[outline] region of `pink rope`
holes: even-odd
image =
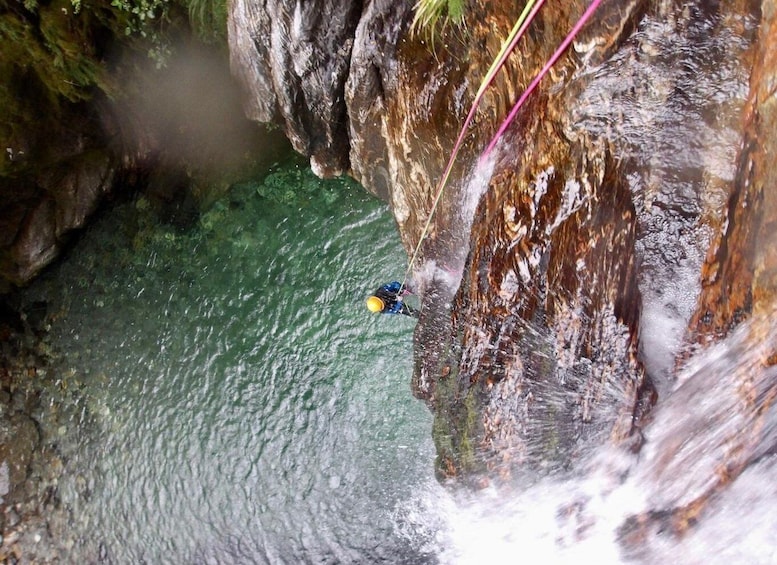
[[[512,121],[528,97],[566,49],[596,9],[601,4],[602,0],[593,0],[588,8],[575,25],[571,31],[558,48],[516,103],[509,114],[502,123],[497,132],[481,156],[481,162],[486,159],[500,138]]]
[[[485,79],[490,83],[496,75],[518,42],[521,38],[543,4],[545,0],[538,0],[519,29],[516,35],[511,42],[494,67],[490,76]],[[444,171],[449,172],[452,167],[460,147],[467,132],[467,128],[473,119],[483,95],[481,94],[474,102],[467,116],[454,146],[454,150]],[[448,177],[444,173],[443,178]]]
[[[409,262],[402,284],[404,286],[415,262],[440,200],[443,190],[447,183],[456,158],[464,139],[469,124],[473,118],[486,89],[480,88],[466,119],[462,127],[442,176],[437,186],[436,195],[431,208],[421,235]],[[508,57],[510,52],[515,46],[526,30],[545,0],[538,0],[519,29],[515,36],[498,60],[496,64],[492,66],[484,80],[484,84],[488,86]]]

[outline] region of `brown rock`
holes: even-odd
[[[635,449],[639,444],[637,429],[656,399],[639,344],[644,328],[651,339],[658,330],[642,317],[645,304],[668,315],[681,332],[700,288],[679,279],[683,272],[697,272],[715,229],[724,224],[725,198],[737,169],[726,161],[738,143],[734,139],[745,102],[737,93],[746,78],[757,7],[745,1],[726,7],[698,2],[688,5],[635,0],[623,3],[605,2],[509,128],[486,191],[468,180],[473,162],[513,103],[588,4],[583,2],[543,7],[527,35],[496,78],[478,112],[413,267],[424,305],[415,336],[414,394],[426,400],[437,416],[435,430],[441,472],[446,476],[485,467],[504,475],[528,467],[569,466],[604,441],[628,442]],[[325,37],[293,32],[296,26],[312,31],[318,19],[300,24],[292,2],[277,2],[265,13],[247,0],[232,7],[232,68],[246,88],[247,104],[260,119],[282,119],[297,149],[310,157],[315,169],[327,175],[340,169],[346,155],[329,156],[309,144],[310,137],[331,138],[326,127],[304,128],[311,110],[325,123],[327,104],[314,107],[299,100],[344,100],[350,142],[347,157],[353,176],[391,204],[405,247],[411,255],[421,237],[444,165],[481,79],[520,9],[506,2],[471,3],[466,33],[444,33],[433,47],[406,32],[411,14],[388,2],[369,2],[361,13],[335,20],[337,29]],[[330,83],[307,80],[302,68],[278,65],[306,49],[308,63],[322,57],[331,34],[352,48],[345,81],[339,71]],[[670,378],[672,350],[647,367],[659,379]],[[324,13],[342,14],[340,2],[315,4]],[[732,276],[731,281],[749,288],[748,280]],[[287,47],[278,39],[297,34]]]
[[[33,420],[24,414],[18,412],[0,422],[0,478],[6,478],[7,484],[1,485],[5,481],[0,480],[0,485],[5,487],[0,495],[5,503],[11,502],[22,496],[21,489],[26,481],[28,470],[34,451],[40,442],[40,438],[37,426]]]

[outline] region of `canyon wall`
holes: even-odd
[[[774,211],[768,198],[771,174],[764,159],[776,130],[770,128],[773,64],[772,2],[673,2],[665,0],[605,1],[519,113],[486,164],[477,159],[510,108],[588,6],[583,0],[545,5],[488,90],[470,129],[427,233],[424,229],[442,172],[475,93],[522,7],[509,2],[469,2],[465,28],[449,26],[432,35],[411,32],[412,2],[320,0],[310,2],[234,0],[228,23],[232,71],[244,90],[247,116],[279,125],[320,176],[349,174],[391,205],[408,256],[422,242],[411,276],[424,305],[415,334],[413,392],[433,410],[438,476],[487,482],[575,468],[597,446],[607,443],[638,451],[652,405],[676,384],[677,373],[699,345],[718,342],[759,307],[773,305],[774,257],[756,242],[773,240]],[[395,266],[398,279],[406,265]]]
[[[773,252],[775,211],[769,155],[773,144],[774,2],[741,0],[729,4],[659,0],[605,1],[529,99],[486,163],[478,157],[511,107],[589,4],[582,1],[545,5],[484,96],[430,225],[425,229],[443,169],[481,81],[521,9],[510,2],[469,2],[465,27],[411,32],[412,2],[321,0],[310,2],[236,0],[229,5],[230,71],[242,89],[242,110],[251,120],[275,124],[321,176],[348,174],[390,204],[409,257],[421,242],[410,278],[424,304],[415,334],[413,392],[433,410],[438,476],[488,481],[574,468],[602,443],[639,450],[652,405],[676,386],[678,376],[696,352],[724,340],[741,322],[773,312],[776,267]],[[11,196],[0,214],[2,233],[0,262],[6,286],[25,283],[62,251],[73,231],[81,228],[113,186],[155,182],[153,169],[179,171],[200,158],[186,147],[224,138],[193,126],[204,121],[187,115],[166,130],[147,127],[141,109],[80,108],[44,139],[34,132],[8,146],[1,193]],[[752,441],[737,452],[738,470],[765,449],[764,423],[754,420],[748,429]],[[772,384],[758,381],[740,389],[748,409],[767,413]],[[162,201],[175,177],[157,177]],[[764,353],[764,372],[775,357]],[[399,279],[407,266],[394,266]]]

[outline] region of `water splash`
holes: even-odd
[[[620,562],[620,549],[617,542],[616,530],[631,508],[640,503],[639,491],[613,487],[619,474],[613,468],[627,466],[631,461],[621,453],[609,452],[605,463],[584,479],[546,479],[530,485],[486,489],[477,493],[425,490],[413,501],[425,523],[436,524],[437,532],[434,538],[440,563],[445,565],[512,564],[521,561],[535,563],[564,564],[574,562],[613,564]]]
[[[470,230],[478,204],[488,189],[497,157],[493,155],[476,163],[471,172],[460,185],[448,188],[456,191],[449,201],[459,203],[453,212],[454,217],[445,223],[450,227],[442,240],[435,242],[433,253],[412,270],[412,280],[414,287],[423,296],[433,288],[447,295],[449,300],[459,288],[468,250]]]
[[[576,475],[557,475],[526,484],[492,486],[477,493],[438,490],[425,486],[410,502],[422,524],[435,524],[438,530],[433,539],[441,564],[457,565],[482,563],[509,564],[520,560],[539,563],[593,562],[608,565],[632,563],[645,564],[672,562],[722,564],[741,563],[772,564],[777,556],[777,516],[773,510],[777,501],[777,456],[772,453],[777,442],[777,410],[771,405],[777,386],[777,366],[765,367],[764,362],[777,343],[777,312],[754,317],[720,344],[696,354],[657,409],[650,425],[644,430],[646,444],[639,454],[611,447],[601,448]],[[697,525],[681,536],[657,528],[635,548],[624,537],[624,528],[634,516],[667,512],[711,492],[719,478],[719,467],[728,455],[740,453],[739,447],[750,447],[747,467],[729,486],[711,497]],[[746,408],[741,393],[744,385],[736,376],[753,378],[755,404]]]

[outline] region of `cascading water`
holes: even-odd
[[[776,393],[777,372],[769,363],[777,339],[774,312],[756,315],[716,347],[697,353],[680,373],[674,367],[699,290],[699,271],[716,225],[709,218],[724,215],[726,189],[735,179],[741,112],[748,95],[747,67],[741,64],[755,23],[745,18],[742,28],[718,27],[704,19],[688,23],[687,35],[665,33],[666,22],[646,18],[628,48],[587,76],[584,97],[568,102],[574,113],[570,138],[581,128],[609,140],[622,163],[638,163],[627,178],[640,223],[636,252],[640,262],[641,318],[641,358],[660,391],[659,401],[644,434],[645,443],[638,455],[604,446],[572,474],[556,473],[535,483],[492,487],[475,495],[441,501],[419,497],[419,504],[442,525],[440,560],[446,563],[737,563],[771,564],[777,561],[774,478],[777,419],[772,403]],[[418,273],[427,280],[445,279],[431,260]],[[507,417],[519,414],[505,397],[497,395]],[[536,386],[531,393],[541,397],[545,391]],[[627,81],[629,73],[643,78]],[[476,198],[483,194],[473,185]]]
[[[691,307],[685,282],[695,278],[707,240],[696,241],[690,228],[699,214],[698,203],[675,210],[663,198],[685,193],[699,163],[710,164],[722,181],[730,180],[737,139],[728,125],[747,90],[738,66],[683,74],[676,89],[671,82],[677,60],[665,62],[666,76],[637,77],[646,90],[613,98],[627,67],[638,75],[657,68],[617,57],[597,70],[573,123],[617,142],[624,155],[654,165],[631,185],[647,235],[639,243],[644,265],[643,355],[653,375],[663,375],[661,398],[640,456],[605,448],[573,476],[552,476],[533,484],[495,487],[476,493],[449,492],[432,477],[431,414],[410,396],[412,319],[368,316],[362,298],[378,284],[400,276],[404,259],[387,209],[347,182],[315,180],[308,170],[280,167],[261,182],[240,185],[185,233],[150,223],[144,200],[120,207],[88,232],[72,259],[27,292],[28,301],[47,300],[53,318],[52,343],[62,356],[43,400],[67,415],[43,425],[44,442],[61,452],[65,470],[56,493],[68,521],[50,526],[72,562],[149,563],[502,563],[637,562],[774,563],[775,456],[768,451],[711,504],[705,525],[681,539],[656,531],[640,551],[624,552],[621,534],[630,517],[672,504],[671,492],[698,486],[695,463],[737,434],[742,417],[731,404],[733,382],[724,377],[752,365],[764,352],[749,349],[746,326],[720,346],[699,354],[675,383],[667,374]],[[416,266],[416,282],[428,301],[449,302],[459,283],[472,213],[490,175],[477,172],[472,185],[462,187],[460,217],[451,222],[459,230],[440,239],[450,254]],[[740,37],[661,50],[650,33],[659,21],[641,31],[639,57],[679,51],[692,64],[703,65],[705,54],[695,47],[745,49]],[[712,419],[684,420],[689,401],[712,411]],[[682,447],[669,476],[659,446]],[[700,117],[683,100],[710,100]],[[662,221],[682,236],[670,249]],[[771,411],[764,422],[771,439],[776,421]],[[683,261],[658,265],[673,250]],[[763,338],[768,345],[776,339],[771,328]],[[679,136],[671,125],[686,123]],[[615,107],[625,119],[612,121]],[[632,138],[652,143],[631,145]]]
[[[775,563],[777,552],[773,537],[777,532],[777,516],[773,511],[777,498],[777,457],[770,448],[777,437],[777,411],[771,403],[777,389],[777,366],[763,368],[764,358],[777,342],[775,311],[742,324],[727,340],[694,357],[655,412],[653,420],[645,430],[646,445],[638,455],[604,446],[585,468],[571,476],[549,477],[531,485],[491,488],[466,498],[424,501],[428,514],[437,516],[446,540],[441,549],[441,562],[461,564],[489,563],[502,564],[521,562],[562,564],[573,562],[611,564],[698,563],[726,565]],[[699,524],[681,537],[660,527],[631,547],[623,538],[633,518],[654,511],[664,511],[693,500],[720,477],[715,472],[730,453],[753,439],[754,426],[761,434],[761,452],[755,455],[756,463],[747,468],[729,488],[711,499]],[[734,375],[752,375],[754,388],[759,393],[751,410],[744,410],[738,393],[741,386]]]

